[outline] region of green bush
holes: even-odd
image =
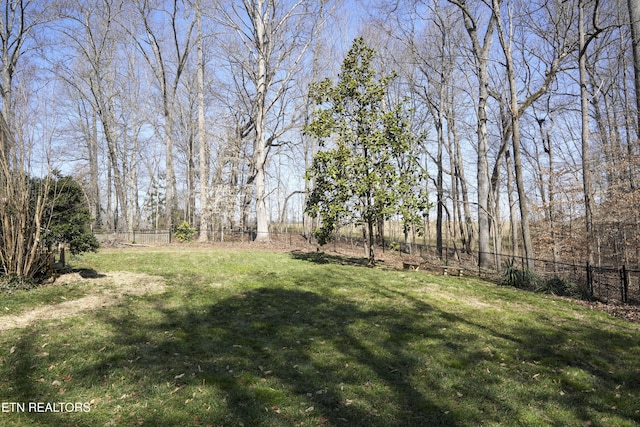
[[[578,299],[585,300],[589,301],[593,299],[589,286],[585,281],[580,283],[572,283],[571,293],[570,296]]]
[[[49,200],[44,217],[50,219],[47,228],[43,234],[45,245],[50,248],[60,243],[67,244],[71,253],[75,255],[87,252],[95,252],[99,247],[99,243],[90,229],[92,218],[82,186],[71,177],[55,173],[51,180],[51,186],[48,196]],[[39,180],[34,180],[34,186],[43,185]]]
[[[191,226],[187,221],[183,221],[177,228],[174,233],[174,237],[180,242],[192,242],[195,236],[196,232],[196,228]]]
[[[517,268],[513,259],[511,259],[504,262],[499,284],[503,286],[511,286],[520,289],[531,290],[535,290],[540,280],[538,276],[532,271],[526,268],[522,269]]]
[[[591,300],[592,298],[586,283],[575,283],[567,279],[556,276],[544,282],[537,290],[539,292],[561,296],[565,296],[583,300]]]
[[[574,283],[566,279],[557,276],[553,276],[553,277],[541,283],[541,285],[535,290],[538,292],[555,295],[562,296],[573,296],[576,286]]]

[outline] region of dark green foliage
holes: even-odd
[[[314,158],[312,166],[307,172],[307,179],[315,181],[305,210],[313,217],[321,217],[321,224],[314,234],[321,245],[330,241],[335,231],[344,224],[364,225],[367,236],[370,262],[373,263],[374,225],[380,221],[396,216],[401,217],[406,227],[419,226],[423,217],[429,206],[425,189],[426,177],[418,162],[418,151],[419,139],[412,132],[407,119],[409,113],[402,103],[390,106],[386,95],[389,83],[394,76],[379,76],[373,66],[375,52],[364,44],[361,38],[355,40],[342,65],[339,81],[335,84],[329,79],[312,86],[310,95],[318,106],[312,121],[305,129],[308,134],[318,138],[322,149]]]
[[[504,286],[509,286],[526,290],[535,290],[539,287],[536,285],[540,282],[540,278],[532,271],[526,268],[520,269],[516,268],[513,258],[504,262],[499,283]]]
[[[504,262],[500,277],[499,284],[503,286],[508,286],[531,291],[553,295],[569,297],[584,300],[590,300],[591,298],[588,288],[586,284],[575,283],[565,278],[556,275],[546,280],[537,275],[536,273],[526,268],[522,269],[517,268],[514,260],[511,259]]]
[[[553,276],[553,277],[543,282],[537,289],[538,292],[555,295],[562,296],[573,296],[576,285],[568,280],[557,276]]]
[[[572,291],[572,297],[577,298],[583,300],[589,301],[594,299],[592,294],[586,281],[581,282],[573,284]]]
[[[29,290],[37,286],[36,280],[30,278],[17,276],[17,275],[12,274],[10,275],[0,275],[0,292],[6,291],[23,290]]]
[[[82,187],[70,177],[55,175],[51,181],[48,197],[48,201],[43,220],[48,226],[44,236],[45,244],[50,247],[61,242],[68,245],[72,255],[98,250],[99,243],[88,227],[92,220]],[[34,185],[39,185],[37,180]]]
[[[95,237],[88,229],[92,219],[82,187],[70,177],[61,176],[57,171],[49,177],[43,178],[30,178],[24,174],[10,177],[18,179],[19,186],[13,181],[13,189],[9,196],[14,203],[5,206],[0,219],[1,228],[0,235],[2,259],[0,263],[0,274],[4,274],[1,287],[5,289],[29,289],[33,280],[37,281],[49,276],[51,272],[49,266],[49,252],[56,245],[60,243],[66,244],[72,254],[96,250],[99,245]]]
[[[174,233],[174,237],[180,242],[192,242],[196,233],[196,229],[193,227],[191,227],[187,221],[183,221],[177,228]]]
[[[554,276],[553,277],[541,283],[536,290],[538,292],[561,296],[566,296],[586,300],[591,300],[587,285],[575,283],[565,278]]]

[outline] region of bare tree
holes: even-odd
[[[496,17],[497,33],[505,58],[505,69],[507,77],[509,90],[510,133],[512,142],[516,184],[519,202],[521,230],[524,250],[528,268],[533,269],[534,254],[529,221],[529,210],[526,190],[524,184],[524,176],[521,157],[520,120],[525,111],[547,92],[551,83],[571,51],[573,43],[566,37],[566,28],[557,33],[553,33],[548,36],[553,54],[551,59],[539,57],[545,65],[545,72],[544,77],[537,88],[530,87],[532,82],[528,82],[528,95],[522,103],[518,98],[520,89],[516,80],[517,71],[513,53],[514,36],[513,32],[518,23],[514,21],[512,8],[508,7],[508,19],[502,18],[501,3],[497,0],[493,0],[493,10]],[[516,8],[521,11],[527,6],[522,5]],[[563,12],[556,9],[556,13]],[[520,45],[524,48],[525,42]]]
[[[502,0],[495,1],[481,41],[478,33],[480,24],[479,19],[472,11],[466,0],[448,0],[460,8],[467,32],[470,37],[478,82],[477,113],[477,170],[478,224],[478,262],[480,267],[487,267],[491,265],[490,248],[489,219],[489,208],[488,204],[489,186],[488,143],[487,132],[487,104],[489,97],[489,77],[488,68],[492,42],[497,20],[494,9],[501,6]]]
[[[192,35],[196,21],[187,16],[189,12],[185,2],[177,0],[170,1],[167,9],[158,5],[152,0],[138,0],[136,4],[136,12],[142,23],[143,38],[138,38],[135,30],[130,30],[137,46],[151,69],[159,89],[162,107],[165,152],[166,180],[165,199],[166,197],[165,225],[169,230],[172,226],[176,183],[174,163],[174,114],[176,94],[192,48],[193,39]]]
[[[19,64],[29,52],[37,48],[37,45],[33,43],[33,36],[38,27],[52,19],[45,7],[36,1],[20,0],[2,0],[0,23],[0,72],[1,76],[0,85],[0,100],[3,104],[0,110],[10,134],[12,132],[13,120],[12,114],[13,104],[14,77],[20,68]],[[4,138],[3,143],[8,145],[14,138]],[[6,146],[6,156],[10,157],[10,147]]]
[[[44,178],[33,178],[34,142],[30,139],[33,134],[30,130],[36,126],[33,104],[27,101],[35,96],[28,84],[31,79],[35,79],[35,73],[28,73],[24,64],[28,59],[29,53],[39,46],[34,37],[36,29],[49,19],[39,4],[30,1],[4,0],[0,17],[0,75],[0,100],[2,104],[0,112],[0,273],[7,275],[15,275],[22,278],[31,278],[43,269],[48,259],[43,256],[43,232],[46,228],[47,220],[44,215],[49,191],[49,171],[45,163]],[[23,72],[21,85],[16,85],[15,76]]]
[[[205,242],[210,239],[211,213],[209,203],[209,149],[207,141],[206,129],[205,106],[205,82],[204,39],[202,23],[202,0],[195,1],[196,14],[197,36],[197,100],[198,116],[197,120],[198,126],[199,157],[200,211],[200,227],[199,242]]]
[[[59,75],[71,89],[90,104],[93,111],[81,111],[80,113],[98,117],[102,130],[102,134],[106,143],[106,149],[110,172],[113,177],[115,193],[118,207],[113,214],[112,226],[117,229],[120,212],[125,220],[125,227],[130,228],[133,224],[126,224],[131,220],[127,201],[126,180],[122,155],[123,149],[119,131],[117,100],[122,99],[119,60],[117,54],[122,35],[115,24],[120,8],[118,0],[98,0],[90,2],[77,1],[64,11],[65,21],[57,28],[68,42],[75,55],[59,67]],[[95,155],[95,148],[91,145],[97,143],[97,135],[92,135],[89,144],[90,157]],[[98,131],[87,125],[87,131],[92,132]]]
[[[636,133],[637,138],[640,138],[640,0],[627,0],[629,12],[631,33],[631,40],[633,60],[634,77],[635,87],[636,113]]]
[[[314,2],[307,0],[243,0],[239,5],[234,2],[221,8],[222,21],[241,42],[244,52],[229,52],[231,60],[241,67],[247,83],[251,85],[249,94],[250,100],[249,104],[253,133],[253,146],[252,167],[254,171],[252,181],[255,187],[255,203],[257,226],[256,241],[269,241],[266,181],[266,171],[270,149],[277,143],[277,139],[283,132],[283,117],[273,117],[274,112],[282,107],[295,75],[299,70],[311,41],[314,28],[315,7],[323,2]],[[288,111],[289,123],[296,120],[294,111]]]
[[[579,39],[578,52],[581,116],[581,143],[582,165],[582,175],[584,199],[584,213],[586,237],[587,258],[589,263],[594,263],[594,237],[593,214],[594,208],[593,197],[592,158],[590,144],[589,113],[589,96],[588,85],[587,54],[590,43],[594,40],[602,30],[598,26],[598,12],[599,0],[595,0],[593,7],[592,17],[593,31],[588,34],[585,28],[585,3],[590,0],[578,0],[578,7],[579,11],[578,22]]]
[[[24,278],[30,278],[43,269],[48,259],[42,257],[42,232],[46,225],[46,220],[44,212],[49,191],[49,178],[43,179],[40,185],[35,185],[28,171],[30,151],[24,144],[17,144],[4,118],[0,114],[0,142],[4,147],[13,146],[11,157],[7,155],[9,150],[4,148],[0,149],[0,272],[6,275],[14,275]]]

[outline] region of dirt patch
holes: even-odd
[[[606,303],[595,301],[584,301],[566,298],[563,298],[586,307],[588,307],[593,310],[598,310],[603,311],[612,316],[627,320],[628,321],[636,323],[640,323],[640,305],[625,304],[617,303]]]
[[[125,296],[132,295],[158,294],[164,292],[166,288],[163,277],[127,272],[111,272],[107,274],[88,274],[84,271],[62,275],[56,282],[56,286],[79,282],[96,283],[96,293],[87,296],[57,304],[49,305],[29,310],[18,315],[0,316],[0,331],[17,328],[24,328],[38,321],[71,317],[80,313],[94,310],[112,305]]]

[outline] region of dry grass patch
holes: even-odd
[[[111,272],[107,274],[98,274],[86,276],[81,272],[76,272],[62,275],[54,285],[61,286],[80,282],[85,284],[90,289],[96,292],[83,297],[27,310],[19,314],[0,316],[0,331],[18,328],[24,328],[43,320],[61,319],[113,305],[127,295],[136,296],[147,294],[158,294],[164,292],[166,288],[165,281],[162,277],[139,273],[121,272]]]

